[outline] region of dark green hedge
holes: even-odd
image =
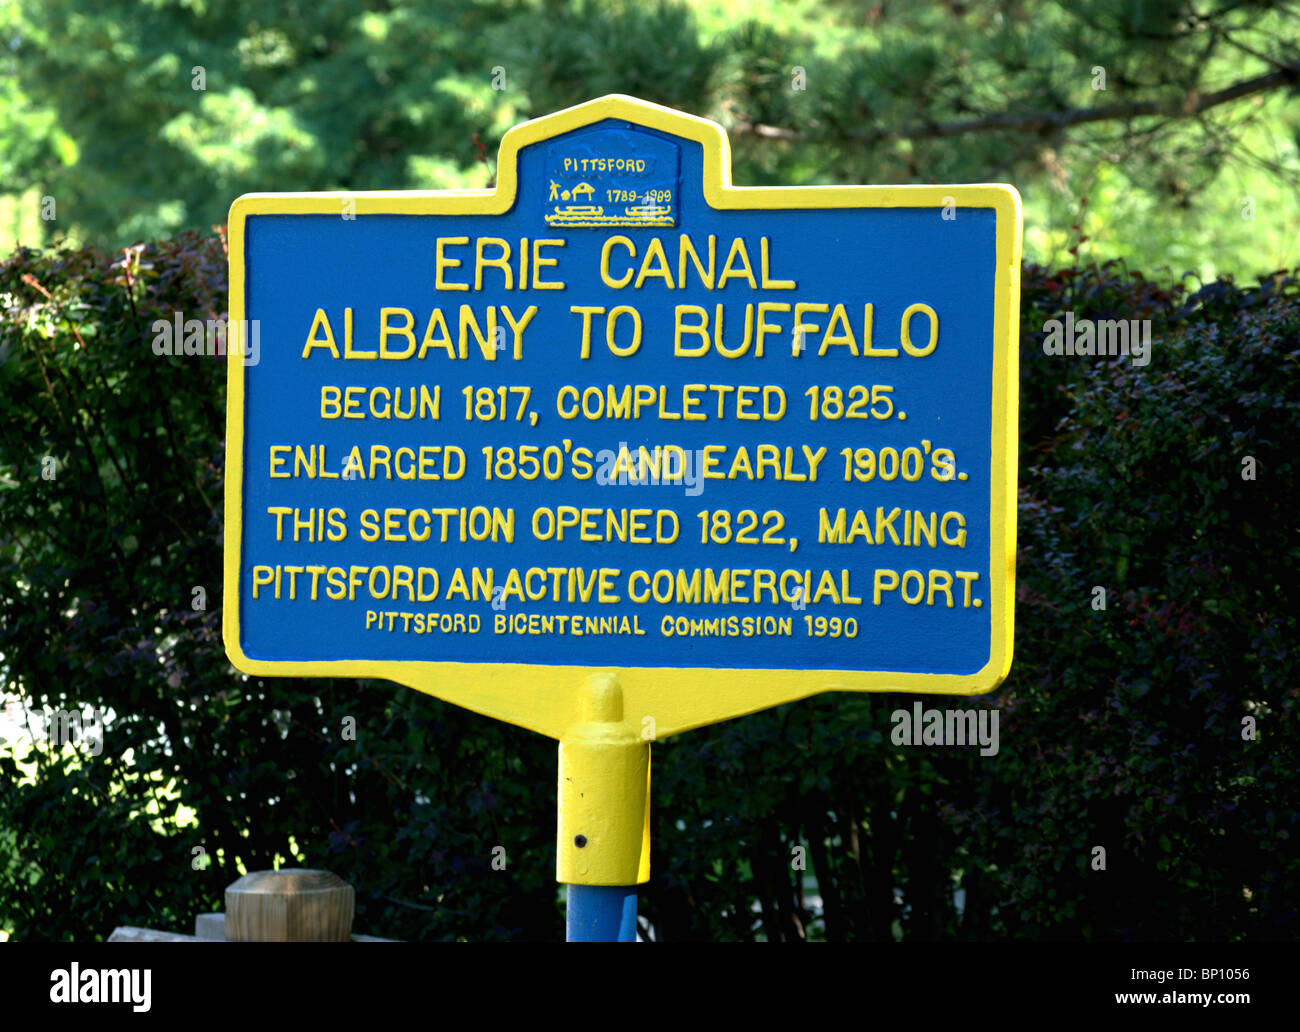
[[[640,906],[659,938],[1294,939],[1299,895],[1296,608],[1285,585],[1296,585],[1300,297],[1294,277],[1275,275],[1255,286],[1159,284],[1109,264],[1085,269],[1024,268],[1022,307],[1020,520],[1016,662],[1002,691],[972,704],[1000,708],[1000,754],[894,747],[888,715],[911,697],[825,695],[654,745],[654,875]],[[42,748],[37,783],[19,785],[13,761],[0,758],[0,926],[16,938],[97,939],[121,923],[185,930],[240,872],[283,863],[330,868],[358,886],[357,930],[408,939],[561,938],[562,919],[554,878],[554,743],[382,682],[245,679],[226,663],[220,640],[224,362],[218,358],[159,359],[150,348],[153,319],[223,314],[226,270],[222,239],[192,235],[115,254],[18,251],[0,269],[0,673],[31,709],[101,707],[114,713],[102,753],[74,765]],[[1149,365],[1043,354],[1044,323],[1070,309],[1077,318],[1151,319],[1155,344]],[[806,848],[807,879],[792,867],[796,845]],[[1242,741],[1245,716],[1257,719],[1258,740]],[[1106,849],[1106,871],[1090,869],[1095,846]],[[1107,588],[1107,609],[1093,609],[1094,585]],[[356,741],[339,734],[346,716],[356,718]],[[494,846],[505,847],[506,870],[492,868]],[[1256,461],[1257,479],[1242,479],[1244,457]],[[194,609],[194,587],[206,588],[207,609]],[[214,859],[194,870],[196,846]]]

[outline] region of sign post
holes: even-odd
[[[650,745],[625,720],[621,687],[612,675],[589,677],[583,694],[581,719],[559,741],[557,880],[567,886],[567,938],[571,941],[636,941],[636,886],[649,879],[649,775]]]
[[[559,740],[557,879],[569,886],[569,938],[635,938],[635,886],[648,880],[650,741],[827,690],[976,694],[996,689],[1011,666],[1013,620],[1020,200],[1011,186],[733,187],[726,133],[715,123],[629,97],[609,96],[514,127],[502,140],[494,189],[438,192],[253,194],[235,200],[229,219],[231,336],[259,344],[230,350],[228,382],[224,640],[234,666],[257,675],[383,677]]]

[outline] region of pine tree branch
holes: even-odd
[[[1290,84],[1300,83],[1300,60],[1282,66],[1272,72],[1239,82],[1212,93],[1189,92],[1182,100],[1133,102],[1052,112],[1033,112],[1021,114],[1004,112],[973,119],[933,124],[916,124],[892,130],[846,131],[841,135],[854,141],[873,142],[895,139],[920,140],[952,137],[969,133],[1006,131],[1047,135],[1078,125],[1104,121],[1119,121],[1147,117],[1194,117],[1215,107]],[[734,126],[734,132],[767,138],[799,142],[808,139],[808,133],[787,127],[741,122]]]

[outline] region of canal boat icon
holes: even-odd
[[[651,204],[644,204],[639,206],[629,206],[624,209],[626,215],[635,218],[653,220],[670,215],[672,209],[668,206],[658,206]]]
[[[558,227],[601,227],[624,226],[670,227],[675,224],[671,206],[657,205],[647,200],[607,214],[603,206],[592,202],[596,193],[594,185],[584,181],[567,188],[552,178],[549,182],[550,191],[547,200],[549,207],[544,216],[547,224]]]

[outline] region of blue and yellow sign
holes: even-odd
[[[1011,665],[1014,580],[1020,198],[1010,186],[732,187],[727,136],[717,124],[627,97],[610,96],[515,127],[502,141],[495,189],[451,192],[269,194],[241,196],[230,210],[230,320],[258,327],[261,360],[250,366],[231,352],[227,436],[225,645],[235,666],[252,674],[385,677],[558,738],[570,722],[584,675],[617,671],[627,721],[660,737],[829,689],[970,693],[993,690]]]

